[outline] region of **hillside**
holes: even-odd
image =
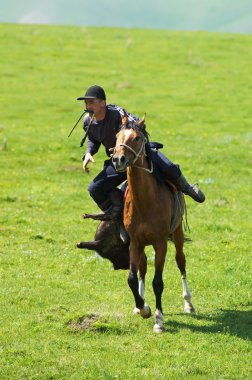
[[[158,0],[154,2],[143,0],[134,1],[130,0],[126,2],[122,0],[95,0],[88,2],[77,0],[45,0],[42,2],[38,0],[11,0],[7,2],[1,2],[0,9],[0,22],[7,22],[28,23],[39,24],[60,24],[89,26],[130,27],[156,29],[181,30],[202,30],[239,33],[252,33],[252,4],[250,0],[244,0],[240,1],[234,0],[207,0],[203,1],[199,0]]]

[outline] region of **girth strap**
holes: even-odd
[[[171,233],[173,233],[176,226],[176,225],[178,214],[181,215],[182,218],[184,214],[185,204],[185,202],[184,201],[182,205],[181,202],[181,195],[183,198],[183,194],[179,191],[175,191],[173,194],[174,200],[174,209],[171,221],[171,228],[170,226]]]

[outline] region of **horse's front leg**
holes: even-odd
[[[155,252],[155,273],[153,281],[153,288],[156,299],[156,310],[154,316],[154,323],[155,323],[153,328],[154,332],[159,333],[160,333],[166,330],[163,324],[164,316],[163,318],[162,303],[162,295],[164,287],[163,278],[162,273],[163,275],[163,270],[164,266],[166,253],[167,249],[167,242],[165,241],[154,246]]]
[[[144,305],[147,306],[146,302],[145,301],[145,278],[147,271],[147,258],[145,253],[144,250],[143,251],[140,256],[139,271],[139,283],[138,288],[139,294],[145,302]],[[140,310],[136,307],[135,306],[133,313],[135,314],[139,314],[140,312]],[[149,308],[150,314],[151,312]],[[151,316],[151,314],[148,315]]]
[[[142,260],[143,248],[135,244],[131,239],[130,248],[130,269],[128,279],[128,283],[131,290],[135,299],[135,307],[134,311],[137,312],[139,311],[140,315],[144,318],[149,318],[151,315],[151,310],[149,306],[145,304],[144,295],[144,282],[146,270],[145,268],[145,272],[140,271],[140,281],[139,283],[137,274],[139,267],[142,268],[143,266]]]

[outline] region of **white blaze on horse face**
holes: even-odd
[[[128,147],[129,145],[129,151],[130,149],[130,145],[132,149],[132,144],[129,143],[132,142],[137,135],[136,132],[131,129],[125,129],[124,132],[124,137],[123,144],[127,145]],[[136,147],[132,150],[134,150],[135,154],[137,154],[135,151]]]
[[[130,129],[126,129],[125,128],[124,133],[125,140],[127,140],[130,136],[132,132]]]
[[[122,135],[120,131],[118,134],[118,136],[116,146],[120,147],[120,144],[124,144],[125,142],[129,138],[131,131],[129,129],[125,129],[124,128],[123,133]]]

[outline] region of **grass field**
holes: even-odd
[[[1,177],[0,200],[1,209],[0,266],[1,283],[0,338],[0,379],[21,379],[128,379],[251,379],[251,157],[248,152],[251,146],[252,103],[252,36],[213,33],[153,31],[104,28],[29,26],[1,24],[0,28],[1,48],[1,84],[0,159]],[[96,254],[75,249],[76,242],[93,238],[97,223],[93,221],[83,221],[80,216],[84,212],[98,211],[85,189],[99,171],[105,156],[102,148],[88,176],[81,171],[83,150],[78,146],[83,134],[80,125],[69,140],[66,136],[82,111],[82,104],[74,100],[95,82],[105,88],[110,103],[115,103],[140,116],[146,111],[148,129],[152,140],[164,142],[163,152],[175,162],[179,163],[186,177],[192,181],[198,181],[206,195],[207,201],[201,205],[187,199],[188,217],[193,242],[186,246],[188,280],[197,314],[193,316],[183,315],[180,276],[174,260],[174,247],[170,244],[164,278],[163,305],[167,332],[159,336],[152,333],[153,319],[143,320],[132,314],[134,304],[132,294],[127,286],[127,271],[113,271],[110,263],[99,258]],[[153,310],[155,305],[152,289],[153,267],[153,248],[148,248],[148,271],[146,285],[146,298]]]

